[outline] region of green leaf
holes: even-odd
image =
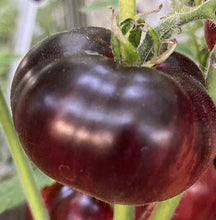
[[[19,178],[16,176],[12,178],[1,183],[0,186],[0,213],[8,209],[10,209],[24,202],[25,200],[25,196],[22,189]],[[34,173],[35,173],[35,177],[38,184],[38,186],[40,189],[45,186],[47,185],[51,185],[54,181],[37,169]]]
[[[92,4],[85,6],[81,8],[81,11],[84,12],[88,13],[93,11],[105,9],[110,8],[117,8],[118,4],[118,0],[106,0],[108,1],[97,2],[93,2]]]
[[[15,23],[17,14],[17,7],[13,0],[0,0],[0,33],[6,33],[11,34],[14,30]],[[9,16],[12,15],[14,16]]]
[[[3,21],[0,21],[0,33],[5,33],[9,32],[9,29],[7,23]]]
[[[154,55],[154,57],[158,56],[160,47],[160,42],[158,34],[157,34],[153,28],[149,27],[148,26],[148,30],[151,37],[153,41]]]

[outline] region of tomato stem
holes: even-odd
[[[114,220],[133,220],[134,218],[134,208],[133,206],[121,205],[114,205]]]
[[[119,14],[120,22],[121,22],[129,18],[131,18],[135,15],[136,7],[136,0],[119,0]]]
[[[154,210],[150,218],[150,220],[159,220],[157,219],[164,220],[169,220],[171,219],[173,214],[175,211],[176,207],[177,207],[182,196],[182,194],[180,194],[168,200],[161,202],[158,203],[154,209]]]
[[[182,25],[186,24],[190,22],[199,20],[204,19],[209,19],[215,22],[216,22],[215,13],[216,5],[216,1],[214,0],[209,0],[198,6],[191,8],[189,8],[185,13],[185,11],[178,13],[174,13],[169,16],[165,17],[158,26],[154,29],[160,40],[167,39],[169,39],[176,30],[180,29]],[[148,31],[144,40],[138,49],[139,54],[141,61],[141,63],[145,62],[151,59],[154,55],[153,50],[152,39]]]
[[[36,184],[30,164],[25,155],[22,149],[11,118],[7,105],[0,87],[0,122],[2,125],[6,138],[8,142],[10,152],[12,157],[22,184],[24,192],[29,203],[29,205],[31,209],[35,220],[48,220],[49,218],[41,198],[40,193]]]

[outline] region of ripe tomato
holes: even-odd
[[[112,209],[109,205],[88,196],[75,191],[68,187],[57,183],[43,188],[41,192],[43,200],[48,211],[51,220],[113,220],[113,213]],[[28,206],[26,204],[25,209],[25,220],[31,220],[33,219]]]
[[[204,171],[215,153],[216,118],[216,108],[205,90],[203,76],[200,71],[192,61],[178,54],[173,54],[170,59],[174,61],[172,66],[169,59],[155,69],[151,68],[122,66],[114,61],[109,41],[111,32],[101,28],[94,28],[90,27],[56,35],[40,43],[27,54],[19,66],[14,79],[11,92],[11,104],[14,123],[25,151],[34,163],[45,173],[59,182],[99,199],[112,203],[137,205],[167,199],[181,192],[193,184]]]

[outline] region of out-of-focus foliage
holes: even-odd
[[[17,59],[17,56],[12,52],[13,42],[13,37],[15,32],[15,28],[17,15],[17,9],[15,6],[15,0],[0,0],[0,86],[2,87],[6,87],[7,71],[11,62],[15,59]],[[13,172],[13,167],[11,161],[10,156],[7,150],[7,146],[3,137],[4,137],[2,132],[1,131],[1,124],[0,126],[0,181],[5,178],[7,178],[11,176]]]
[[[207,59],[209,55],[209,51],[208,51],[204,37],[204,34],[203,21],[199,21],[191,23],[190,23],[182,27],[182,28],[176,36],[178,41],[178,45],[176,49],[178,51],[186,55],[196,62],[203,72],[205,72],[206,67],[207,63]],[[202,0],[172,0],[172,7],[174,11],[184,10],[185,9],[186,10],[193,6],[197,6],[202,3]]]
[[[192,59],[198,64],[202,71],[205,71],[207,63],[207,59],[209,55],[209,52],[207,48],[205,40],[203,36],[203,23],[204,22],[200,21],[198,22],[194,22],[196,23],[186,25],[182,30],[181,34],[181,38],[179,39],[179,43],[177,47],[177,50],[182,53],[183,53],[188,56]]]
[[[0,205],[1,203],[0,209],[0,213],[1,213],[6,210],[12,208],[21,203],[25,202],[25,196],[22,189],[20,182],[18,177],[17,176],[12,178],[1,183],[0,184]],[[40,171],[38,169],[34,170],[34,171],[35,177],[37,181],[38,184],[38,188],[42,189],[41,188],[47,185],[50,185],[55,181],[45,175]]]
[[[25,0],[0,0],[0,85],[3,90],[5,90],[7,86],[7,78],[11,63],[20,57],[14,53],[14,46],[16,31],[19,17],[19,13],[22,4]],[[32,45],[46,37],[52,34],[60,31],[65,30],[64,5],[64,1],[56,0],[44,0],[39,3],[38,8],[36,20],[36,24],[34,28],[34,33],[32,41]],[[0,181],[8,178],[15,173],[14,169],[3,134],[1,130],[1,124],[0,126]],[[31,0],[28,1],[31,2]]]
[[[82,11],[87,13],[90,12],[98,10],[102,10],[106,8],[117,8],[118,4],[118,0],[107,0],[103,1],[95,1],[92,3],[85,6],[81,8]]]
[[[1,0],[0,3],[0,18],[1,16],[0,23],[0,41],[1,43],[8,38],[12,38],[13,37],[15,22],[16,22],[17,10],[14,6],[15,1],[13,0]]]
[[[14,7],[14,0],[1,0],[0,3],[0,54],[0,84],[1,86],[4,82],[5,84],[6,72],[8,67],[11,62],[12,61],[18,57],[11,53],[13,52],[12,51],[13,37],[15,31],[15,27],[17,14],[17,8]]]
[[[65,10],[64,5],[64,1],[56,0],[45,0],[45,2],[40,4],[38,10],[37,14],[36,25],[34,31],[34,36],[32,41],[32,45],[44,38],[58,32],[63,31],[66,29],[65,23],[64,10]]]

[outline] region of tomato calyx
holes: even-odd
[[[169,42],[167,45],[166,41],[171,39],[173,34],[178,30],[185,24],[202,19],[209,19],[216,22],[215,14],[216,4],[215,0],[209,0],[198,6],[185,8],[178,13],[172,13],[168,16],[161,19],[161,23],[154,28],[147,26],[143,18],[143,14],[137,14],[118,23],[115,15],[113,11],[112,28],[112,35],[111,42],[114,56],[116,61],[124,65],[131,66],[153,66],[161,60],[163,61],[171,54],[170,51]],[[156,13],[162,8],[161,4],[157,9],[149,13]],[[143,32],[146,32],[144,39],[142,41],[142,37]],[[167,51],[165,54],[161,55],[161,51]],[[171,50],[175,47],[173,46]],[[171,45],[175,45],[175,43]]]

